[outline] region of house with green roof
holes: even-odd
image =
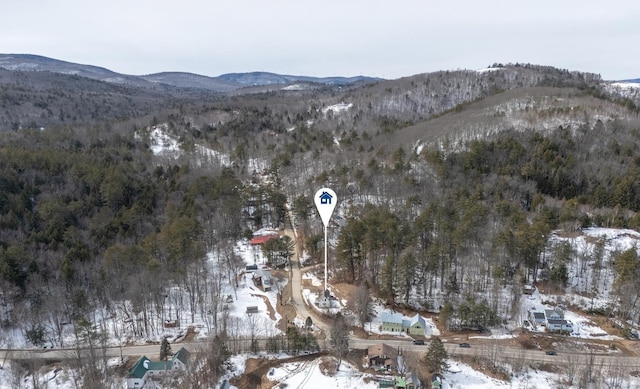
[[[417,375],[411,374],[405,378],[400,376],[394,377],[387,377],[378,379],[378,389],[421,389],[422,387],[419,380],[417,379]]]
[[[136,363],[130,371],[127,377],[127,389],[142,389],[148,381],[154,377],[181,373],[186,371],[188,363],[191,354],[183,347],[175,354],[174,354],[171,360],[154,362],[145,356],[142,356]]]
[[[409,319],[404,319],[404,316],[399,313],[384,312],[381,316],[382,325],[380,326],[381,331],[390,332],[403,332],[412,335],[428,336],[431,334],[427,332],[427,325],[425,320],[421,315],[417,314]]]

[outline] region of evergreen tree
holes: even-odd
[[[445,369],[450,365],[446,362],[448,355],[446,351],[442,342],[439,337],[435,337],[430,344],[427,352],[423,358],[422,361],[430,372],[440,372]]]
[[[167,360],[168,357],[172,355],[172,350],[170,345],[166,337],[162,339],[162,342],[160,348],[160,360]]]

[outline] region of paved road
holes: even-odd
[[[515,361],[520,360],[527,363],[535,363],[559,365],[570,363],[580,366],[588,365],[597,366],[619,366],[634,369],[640,368],[640,358],[633,356],[627,356],[616,353],[601,353],[597,354],[583,353],[567,353],[559,352],[555,355],[546,355],[544,351],[534,350],[527,350],[519,348],[505,347],[498,342],[494,344],[475,344],[468,348],[460,347],[458,343],[444,343],[445,348],[450,356],[480,356],[494,358],[498,361]],[[383,340],[385,344],[405,351],[426,352],[430,343],[425,341],[425,345],[414,345],[410,340]],[[351,337],[349,346],[354,349],[365,349],[376,341]]]

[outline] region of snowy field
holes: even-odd
[[[365,382],[364,378],[369,376],[362,373],[356,368],[345,362],[341,364],[340,368],[335,375],[331,376],[323,374],[320,366],[321,358],[316,360],[305,362],[287,363],[277,368],[272,369],[268,374],[269,380],[275,383],[283,384],[287,387],[298,388],[312,388],[325,389],[332,388],[355,389],[375,389],[379,387],[375,381]]]
[[[375,376],[360,372],[354,367],[343,361],[339,371],[333,376],[325,375],[320,369],[321,358],[312,361],[291,363],[285,363],[269,372],[267,377],[274,385],[279,384],[281,388],[320,389],[338,388],[345,389],[370,389],[378,388]],[[559,388],[572,389],[578,389],[579,385],[565,385],[563,375],[538,370],[528,369],[511,377],[511,381],[504,381],[496,379],[475,370],[466,364],[450,360],[448,370],[444,372],[443,389],[492,389],[496,388],[531,389],[555,389]],[[236,368],[235,375],[240,375],[244,373],[244,361],[247,356],[236,356],[231,359]],[[640,379],[636,378],[623,382],[619,388],[640,388]],[[603,382],[604,387],[607,387],[607,382]],[[281,359],[287,355],[280,355]]]

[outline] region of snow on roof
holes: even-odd
[[[172,359],[177,359],[185,365],[187,365],[188,362],[190,357],[190,353],[183,347],[181,347],[178,352],[174,355]]]
[[[403,316],[399,313],[391,312],[383,312],[380,316],[380,320],[384,323],[389,323],[402,324],[403,320]]]
[[[422,325],[424,327],[426,327],[426,323],[424,319],[421,315],[417,314],[411,318],[410,321],[410,326],[412,326],[418,323]]]
[[[148,366],[151,361],[146,356],[142,356],[136,363],[132,369],[130,370],[129,377],[132,378],[139,378],[139,379],[143,378],[146,373],[148,370]]]

